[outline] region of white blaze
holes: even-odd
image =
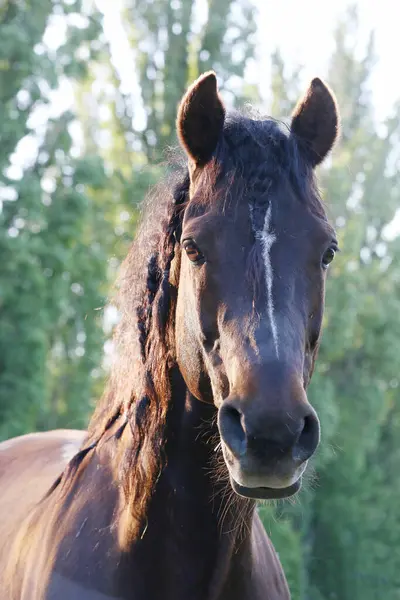
[[[265,217],[263,230],[255,232],[256,238],[260,240],[262,248],[262,252],[265,268],[265,275],[267,294],[267,308],[277,357],[279,357],[278,334],[274,311],[273,294],[272,296],[273,284],[273,272],[270,254],[271,248],[276,239],[275,235],[270,228],[271,214],[271,203],[267,210]]]

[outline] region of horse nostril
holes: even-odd
[[[296,443],[293,449],[293,457],[303,462],[312,456],[318,445],[320,436],[320,428],[318,419],[315,414],[310,414],[305,417],[303,421],[303,427]]]
[[[222,405],[219,411],[218,420],[219,427],[222,438],[225,443],[229,448],[236,458],[244,455],[246,451],[246,435],[242,423],[242,413],[233,406],[226,403]]]

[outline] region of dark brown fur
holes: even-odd
[[[330,150],[337,139],[340,127],[338,110],[335,98],[328,86],[318,78],[314,78],[306,95],[297,105],[293,113],[291,129],[303,143],[307,152],[309,152],[311,164],[315,166],[322,162]]]
[[[283,497],[299,489],[286,483],[298,469],[292,448],[311,455],[318,443],[319,427],[315,413],[306,400],[306,390],[315,362],[322,319],[324,278],[319,261],[334,237],[318,195],[312,169],[335,142],[338,118],[333,98],[320,81],[315,80],[293,117],[293,132],[289,134],[273,121],[226,115],[217,90],[214,73],[201,77],[184,96],[178,115],[178,134],[189,159],[189,168],[179,169],[157,187],[147,202],[138,235],[121,270],[117,302],[121,317],[115,336],[116,358],[105,393],[95,412],[81,448],[66,466],[60,451],[71,434],[61,434],[58,446],[49,446],[49,438],[38,436],[34,462],[23,437],[0,454],[0,478],[8,493],[1,498],[2,508],[15,498],[14,480],[37,488],[37,495],[16,500],[12,517],[0,523],[0,575],[6,600],[95,599],[115,598],[145,600],[288,600],[289,594],[279,562],[257,516],[253,501],[233,494],[227,470],[249,468],[262,485],[236,488],[246,497]],[[272,353],[270,325],[265,309],[262,248],[254,232],[261,229],[272,198],[274,202],[274,228],[283,241],[272,257],[281,276],[276,280],[275,305],[285,317],[286,346],[281,358]],[[210,260],[206,268],[192,266],[185,255],[184,241],[194,236]],[[229,450],[256,425],[259,429],[247,437],[245,457]],[[41,477],[40,456],[49,456],[49,477]],[[239,414],[247,425],[242,431],[236,420]]]

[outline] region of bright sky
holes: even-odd
[[[295,65],[299,63],[303,65],[304,84],[315,76],[324,76],[327,71],[327,64],[334,47],[332,32],[338,20],[350,4],[354,4],[358,7],[361,29],[359,39],[355,41],[362,57],[371,29],[375,34],[375,49],[377,60],[370,83],[377,120],[383,120],[391,113],[394,103],[400,99],[400,33],[399,29],[400,13],[400,2],[396,0],[357,0],[351,3],[347,0],[280,0],[274,3],[274,7],[266,0],[257,0],[260,13],[259,27],[260,31],[260,43],[258,60],[259,72],[263,74],[259,81],[262,92],[267,96],[269,83],[269,56],[278,45],[287,64]],[[386,226],[384,234],[388,240],[400,234],[400,207],[394,219]]]
[[[400,35],[398,25],[400,17],[400,4],[398,0],[299,0],[280,0],[273,3],[266,0],[255,0],[259,13],[257,18],[258,28],[258,38],[257,59],[246,75],[250,81],[258,84],[263,97],[268,98],[270,79],[270,58],[273,51],[278,47],[289,70],[301,64],[304,86],[315,76],[326,77],[329,59],[334,49],[333,31],[339,19],[345,15],[346,9],[349,5],[357,5],[360,22],[360,33],[355,45],[362,58],[372,29],[375,35],[375,49],[377,61],[370,83],[377,121],[384,120],[391,112],[395,102],[400,99]],[[120,24],[114,7],[122,0],[95,0],[105,15],[105,27],[115,56],[119,63],[124,87],[135,95],[137,88],[137,82],[134,77],[134,57],[127,46],[123,35],[118,34]],[[394,237],[400,233],[400,208],[394,219],[387,228],[387,237]],[[198,18],[203,21],[207,13],[206,0],[196,0]],[[141,119],[140,111],[136,111],[137,118]]]
[[[346,8],[350,4],[349,0],[281,0],[273,2],[266,0],[255,0],[259,13],[257,19],[259,30],[258,35],[257,62],[247,75],[259,84],[262,94],[267,97],[269,88],[270,58],[272,52],[279,47],[288,66],[292,68],[300,63],[303,67],[304,84],[314,76],[322,76],[326,74],[328,60],[334,48],[333,31],[340,16],[344,15]],[[360,37],[356,41],[361,57],[371,30],[375,31],[377,62],[371,84],[378,119],[383,119],[390,111],[396,99],[400,98],[400,77],[399,73],[400,37],[398,24],[400,19],[400,5],[398,0],[354,0],[358,8],[361,25]],[[97,4],[106,14],[106,29],[115,53],[118,57],[127,87],[134,88],[136,84],[133,80],[133,65],[122,36],[118,35],[118,21],[115,0],[97,0]],[[197,0],[199,18],[203,19],[206,13],[206,0]]]
[[[349,0],[281,0],[273,2],[266,0],[254,0],[258,8],[258,36],[257,59],[245,75],[250,81],[258,84],[263,97],[268,98],[270,75],[270,55],[278,46],[289,70],[301,64],[304,87],[313,76],[326,76],[328,60],[334,48],[333,32],[339,17],[345,14]],[[355,41],[362,57],[370,30],[375,30],[377,62],[371,81],[371,86],[377,119],[382,120],[389,114],[396,100],[400,99],[400,35],[398,25],[400,18],[400,0],[354,0],[359,12],[361,27],[359,39]],[[73,88],[66,79],[58,92],[53,93],[50,107],[42,107],[31,116],[28,123],[36,135],[26,136],[20,143],[11,160],[8,176],[17,179],[22,178],[23,170],[36,155],[38,142],[49,116],[55,117],[73,104]],[[132,93],[133,98],[138,97],[138,85],[135,75],[135,57],[121,28],[119,8],[124,0],[93,0],[105,15],[105,32],[110,41],[113,55],[119,69],[125,93]],[[62,17],[55,17],[48,28],[44,40],[45,46],[56,49],[62,42],[65,34],[65,22]],[[207,0],[196,0],[196,15],[200,24],[207,17]],[[137,102],[134,112],[136,125],[144,121],[141,107]],[[84,26],[85,18],[71,15],[75,25]],[[4,196],[4,190],[0,194],[0,199],[12,199]],[[400,227],[400,211],[397,225]],[[79,130],[76,136],[79,144]]]
[[[307,80],[315,76],[324,76],[327,70],[327,62],[334,48],[332,32],[340,16],[344,15],[346,8],[350,4],[349,0],[280,0],[272,4],[265,0],[257,0],[260,13],[259,27],[260,31],[260,46],[259,50],[260,72],[266,74],[262,88],[266,93],[268,85],[269,56],[275,47],[279,46],[286,60],[293,64],[300,63],[304,66],[304,75]],[[378,59],[371,84],[378,119],[384,118],[390,111],[393,104],[400,96],[400,77],[399,73],[400,39],[399,27],[400,13],[400,3],[396,0],[359,0],[354,3],[358,8],[361,25],[361,34],[356,44],[362,53],[371,30],[375,31],[376,52]]]

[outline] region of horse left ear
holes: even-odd
[[[308,159],[314,167],[321,163],[332,148],[338,136],[339,130],[339,115],[336,100],[334,95],[327,85],[318,78],[312,80],[304,97],[298,103],[292,115],[291,130],[302,143],[301,145]]]
[[[211,158],[217,146],[223,127],[225,115],[225,109],[218,92],[216,76],[214,72],[210,71],[199,77],[191,86],[183,97],[179,107],[176,125],[179,139],[188,156],[199,166],[205,165]]]

